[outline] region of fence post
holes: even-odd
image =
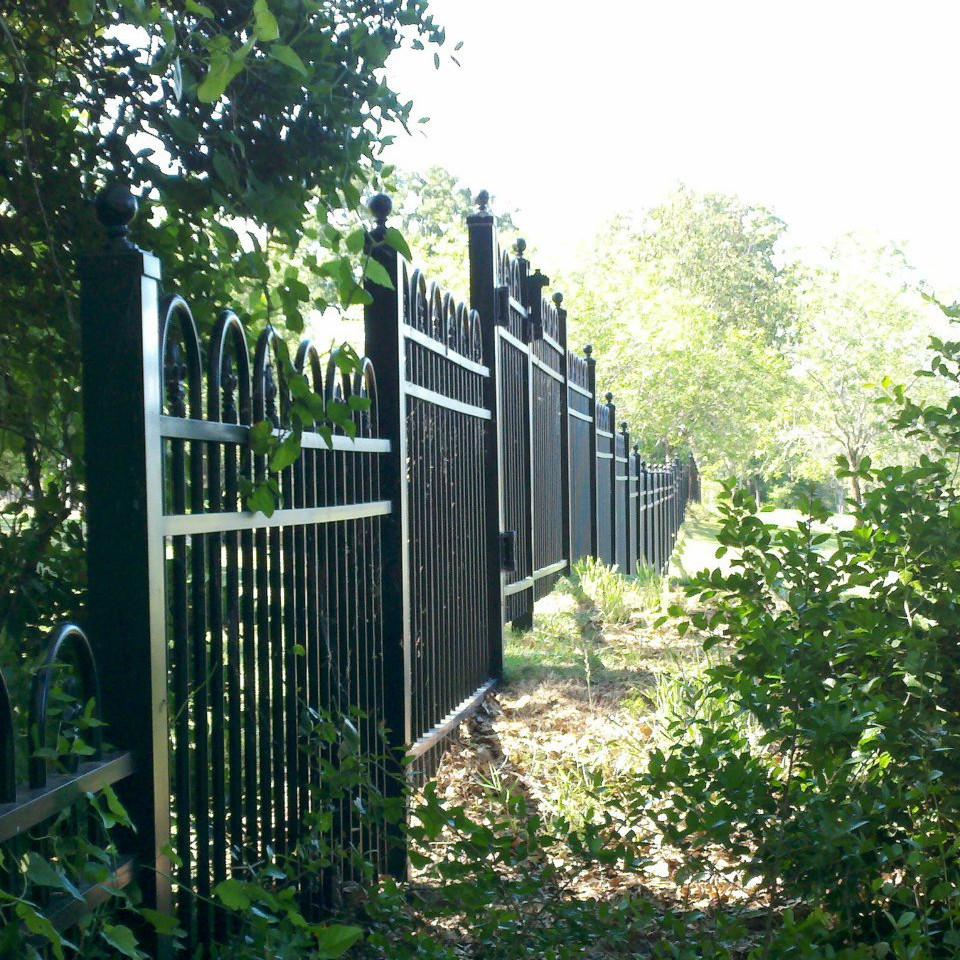
[[[638,539],[640,544],[639,551],[645,565],[650,567],[650,528],[649,505],[648,501],[650,497],[649,484],[650,476],[647,472],[647,460],[640,460],[639,447],[633,447],[637,452],[637,512],[639,516]]]
[[[609,485],[610,483],[610,528],[611,532],[610,541],[610,556],[607,562],[612,566],[617,563],[617,522],[618,518],[616,436],[616,408],[613,402],[613,394],[609,391],[605,396],[608,409],[608,416],[609,430],[611,435],[610,446],[611,452]]]
[[[561,394],[562,398],[561,411],[562,420],[560,437],[561,449],[560,479],[561,491],[561,539],[566,561],[565,574],[571,575],[573,548],[572,540],[570,470],[570,419],[568,411],[569,405],[569,354],[567,344],[567,310],[562,307],[563,295],[560,291],[554,293],[552,298],[557,310],[559,331],[559,344],[562,349],[560,358],[562,381]]]
[[[104,694],[100,709],[111,741],[134,754],[134,773],[116,789],[138,831],[122,842],[145,872],[140,875],[146,905],[168,914],[172,908],[169,861],[163,850],[170,840],[167,690],[167,664],[164,611],[164,544],[161,528],[163,510],[159,322],[158,316],[159,260],[131,244],[127,233],[138,207],[128,188],[115,184],[98,193],[94,208],[109,237],[103,250],[81,260],[82,379],[87,482],[86,505],[88,578],[87,601],[88,621]],[[166,955],[169,944],[159,943],[159,955]]]
[[[644,511],[643,500],[644,496],[643,483],[643,462],[640,458],[640,444],[636,443],[633,446],[633,455],[631,459],[633,463],[634,481],[637,487],[637,514],[634,520],[634,536],[637,546],[634,562],[639,570],[641,563],[646,563],[643,546],[644,528]]]
[[[494,216],[487,208],[489,197],[488,191],[481,191],[477,196],[478,211],[467,215],[470,277],[470,305],[479,314],[484,362],[491,372],[485,384],[484,404],[491,413],[490,419],[485,421],[485,494],[486,512],[484,524],[487,560],[487,569],[484,573],[487,595],[490,676],[499,680],[502,676],[505,606],[501,538],[503,519],[500,491],[499,390],[499,360],[497,346],[498,298],[503,296],[498,289],[497,243]]]
[[[367,246],[370,253],[385,269],[393,285],[393,289],[367,282],[366,289],[372,299],[364,311],[365,355],[372,361],[377,383],[378,425],[381,437],[390,441],[390,453],[381,460],[382,497],[392,503],[392,512],[384,517],[381,530],[381,578],[383,593],[384,718],[390,750],[399,767],[402,762],[405,747],[414,737],[411,712],[412,678],[410,631],[409,532],[406,432],[406,398],[404,393],[405,349],[402,326],[401,272],[398,267],[399,254],[383,242],[386,232],[386,220],[392,210],[392,201],[386,195],[378,194],[367,203],[377,225],[367,235]],[[406,869],[405,852],[397,830],[388,854],[388,868],[393,875],[402,876]],[[390,778],[391,789],[400,796],[402,779],[402,774]]]
[[[662,479],[659,466],[655,463],[650,465],[650,513],[653,523],[651,532],[650,545],[651,564],[658,573],[663,573],[661,569],[663,546],[663,505],[660,501],[663,491]]]
[[[592,421],[590,432],[589,455],[590,511],[591,543],[591,556],[597,560],[602,560],[599,555],[598,480],[597,462],[598,458],[598,439],[597,435],[598,423],[596,407],[596,359],[592,356],[593,348],[589,344],[584,347],[585,360],[587,365],[588,386],[591,396]]]
[[[623,421],[620,425],[623,442],[624,456],[626,460],[622,499],[623,511],[623,524],[624,554],[626,569],[622,571],[625,575],[631,575],[635,573],[635,561],[632,555],[631,544],[630,510],[631,474],[630,437],[627,421]]]

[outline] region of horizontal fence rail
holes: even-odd
[[[73,864],[60,845],[76,850],[81,843],[102,848],[108,847],[108,836],[94,802],[106,802],[98,795],[130,778],[134,768],[131,753],[104,750],[100,724],[99,670],[85,633],[74,624],[64,624],[51,631],[43,663],[33,677],[27,704],[19,704],[27,722],[25,730],[16,725],[13,698],[0,674],[0,852],[3,858],[0,868],[0,889],[22,892],[21,862],[25,857],[42,858],[59,865],[66,883],[73,884],[73,894],[48,886],[38,887],[32,898],[55,930],[63,933],[131,882],[133,875],[133,858],[123,855],[93,867],[86,855]],[[42,937],[33,945],[43,947]]]

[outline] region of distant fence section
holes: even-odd
[[[48,772],[51,750],[29,763],[29,781],[17,788],[13,718],[0,677],[0,843],[24,844],[23,833],[57,814],[79,794],[114,784],[136,825],[107,884],[126,884],[137,865],[148,906],[176,914],[192,945],[224,931],[209,902],[214,885],[272,854],[293,850],[339,746],[304,747],[303,734],[324,711],[349,717],[350,747],[372,757],[384,747],[416,782],[434,774],[447,737],[501,678],[504,625],[530,626],[534,605],[579,558],[592,556],[632,574],[640,563],[665,568],[688,501],[700,495],[694,462],[647,463],[616,416],[612,395],[597,398],[596,358],[570,351],[562,296],[544,297],[548,278],[531,268],[521,242],[515,254],[500,250],[485,193],[468,221],[470,268],[469,307],[439,288],[383,242],[391,203],[382,195],[370,203],[376,222],[366,249],[385,267],[393,288],[368,284],[365,357],[358,375],[346,379],[306,341],[294,364],[326,402],[362,396],[351,437],[305,430],[301,457],[276,477],[283,503],[270,517],[244,509],[243,486],[268,476],[267,458],[251,452],[250,429],[265,420],[278,436],[288,431],[291,396],[275,332],[268,327],[251,345],[237,315],[224,309],[205,344],[184,298],[162,293],[160,263],[126,239],[136,204],[116,187],[97,198],[109,244],[82,265],[83,370],[88,487],[89,635],[67,626],[52,641],[50,663],[71,657],[81,702],[92,696],[120,752],[106,756],[96,741],[92,761]],[[332,812],[333,841],[394,872],[404,869],[385,829],[361,815],[365,799],[358,793]],[[330,902],[344,876],[326,871],[312,878],[300,894],[318,909]],[[47,724],[42,673],[29,726],[41,732]],[[377,766],[373,787],[389,794],[400,789],[385,767]],[[74,904],[51,918],[67,926],[85,910]],[[84,892],[89,907],[106,893]]]

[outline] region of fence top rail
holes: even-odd
[[[286,345],[270,326],[257,337],[251,362],[247,335],[235,312],[223,309],[218,316],[204,360],[204,352],[190,306],[184,298],[176,294],[165,297],[160,303],[161,341],[162,413],[168,417],[249,426],[265,419],[276,429],[290,425],[293,404],[304,401],[298,378],[289,374],[301,375],[323,403],[312,402],[316,428],[333,403],[348,405],[357,437],[370,438],[378,437],[376,375],[370,360],[356,357],[349,347],[334,348],[328,359],[325,372],[319,351],[311,340],[302,341],[292,361]],[[345,436],[343,427],[333,427],[333,432]],[[370,402],[353,405],[355,396]],[[298,389],[298,397],[293,397],[292,388]]]
[[[478,311],[467,308],[465,304],[457,301],[452,293],[445,291],[436,283],[428,280],[422,270],[414,268],[401,257],[400,281],[402,298],[402,317],[404,324],[466,359],[478,364],[484,363]]]
[[[578,387],[589,394],[590,383],[589,368],[587,358],[583,357],[572,351],[567,350],[567,362],[568,378],[570,385]]]

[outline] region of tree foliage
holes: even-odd
[[[439,166],[432,166],[422,171],[395,170],[389,179],[386,186],[394,201],[394,212],[399,229],[409,243],[416,263],[424,268],[428,278],[461,299],[467,300],[469,295],[469,260],[467,254],[466,216],[475,211],[475,198],[480,188],[472,191],[451,172]],[[491,201],[501,246],[512,244],[517,239],[516,210],[500,210],[494,196]]]
[[[604,388],[609,388],[648,452],[668,455],[678,448],[693,449],[702,465],[727,475],[748,476],[761,453],[771,442],[778,409],[788,404],[787,364],[778,345],[793,324],[794,308],[788,274],[776,264],[776,244],[784,225],[771,214],[719,195],[700,196],[682,187],[639,223],[627,217],[615,218],[595,240],[594,249],[571,277],[564,279],[575,337],[592,343],[605,362],[597,368]]]
[[[798,283],[801,320],[797,338],[788,353],[798,385],[796,419],[798,439],[797,461],[800,474],[815,475],[826,472],[836,456],[843,455],[855,469],[864,457],[902,463],[917,453],[915,445],[891,429],[884,411],[875,401],[879,383],[885,380],[914,386],[927,399],[933,399],[938,386],[929,381],[917,381],[916,372],[926,360],[930,335],[936,331],[935,318],[925,310],[902,253],[894,248],[879,248],[849,237],[835,245],[825,266],[803,270]],[[862,503],[862,489],[856,468],[850,478],[851,493]]]
[[[830,482],[834,458],[841,453],[854,462],[879,454],[902,463],[915,453],[908,439],[889,430],[873,399],[881,381],[911,382],[937,324],[923,308],[917,282],[901,253],[849,237],[836,245],[820,265],[787,259],[781,249],[787,226],[770,212],[718,194],[699,194],[682,186],[640,219],[620,216],[607,225],[566,285],[574,337],[596,346],[601,387],[610,390],[645,450],[657,457],[688,446],[709,475],[736,478],[753,489],[756,502],[773,483],[788,491],[801,481]],[[856,499],[863,493],[855,474],[849,484]]]
[[[296,335],[308,310],[324,307],[331,296],[351,302],[364,298],[356,242],[361,190],[380,168],[379,152],[397,126],[412,121],[412,109],[387,84],[382,67],[400,45],[442,45],[444,34],[427,13],[425,0],[319,0],[184,0],[70,0],[8,0],[0,9],[0,270],[6,281],[5,317],[0,336],[5,369],[0,384],[0,492],[4,505],[0,559],[0,633],[18,637],[75,608],[75,591],[82,587],[82,433],[74,260],[100,242],[89,204],[98,187],[114,179],[130,186],[149,208],[134,225],[134,240],[161,258],[167,291],[175,289],[188,298],[202,327],[227,304],[246,321],[269,321]],[[344,208],[355,213],[348,230],[329,211]]]

